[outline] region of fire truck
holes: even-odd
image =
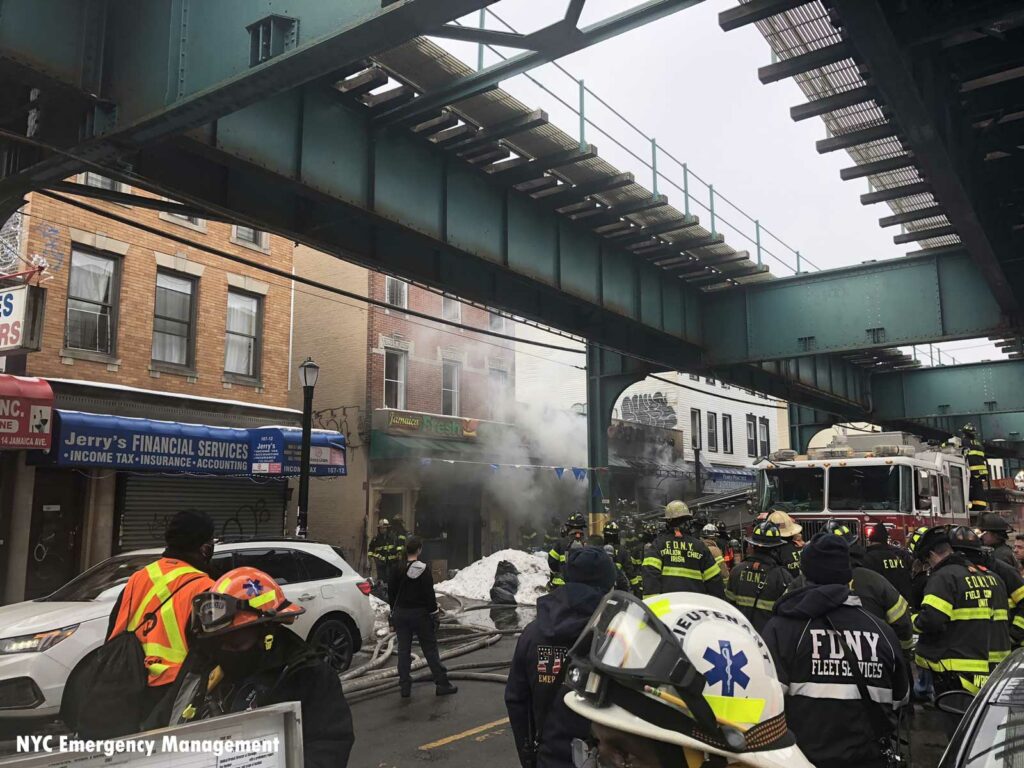
[[[854,436],[838,436],[829,446],[810,449],[805,456],[790,450],[777,451],[755,462],[757,477],[754,505],[759,516],[776,509],[786,510],[803,528],[803,537],[807,541],[832,518],[844,521],[864,539],[880,524],[887,528],[891,539],[905,543],[909,532],[923,525],[972,524],[968,513],[969,469],[957,446],[942,447],[924,443],[915,436],[900,432],[880,432]]]

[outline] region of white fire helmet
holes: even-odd
[[[604,599],[571,653],[572,661],[567,680],[571,689],[564,701],[577,714],[603,726],[694,751],[727,757],[730,765],[755,766],[759,768],[814,768],[797,746],[785,722],[783,691],[767,646],[749,622],[736,608],[717,598],[695,593],[667,593],[641,601],[623,592],[612,592]]]

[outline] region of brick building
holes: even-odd
[[[401,517],[406,527],[424,536],[428,557],[443,566],[461,566],[508,542],[508,523],[486,491],[486,475],[507,445],[519,442],[508,422],[512,413],[515,366],[513,342],[472,331],[475,327],[513,335],[513,321],[499,314],[301,247],[295,251],[295,273],[375,300],[381,304],[366,306],[326,291],[302,288],[306,295],[296,302],[293,367],[310,353],[322,368],[315,394],[316,424],[347,434],[349,476],[343,481],[323,479],[312,482],[310,504],[310,535],[340,543],[351,561],[365,564],[366,546],[381,518]],[[429,319],[440,318],[466,326],[459,328]],[[293,392],[292,406],[299,404],[300,393]]]
[[[213,515],[222,536],[281,535],[289,492],[283,474],[288,458],[255,472],[249,455],[259,434],[288,454],[301,414],[289,406],[292,288],[289,280],[36,193],[24,209],[17,247],[22,264],[45,263],[40,285],[47,290],[41,350],[6,360],[6,372],[44,378],[52,389],[54,412],[51,451],[3,451],[0,491],[0,571],[6,575],[3,597],[7,602],[43,594],[113,552],[161,544],[163,520],[181,508],[199,508]],[[89,204],[163,232],[289,272],[292,266],[293,243],[250,228],[107,201],[89,200]],[[104,190],[153,197],[99,176],[84,173],[74,181]]]

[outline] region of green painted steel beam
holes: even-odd
[[[983,275],[961,249],[943,253],[901,258],[790,277],[718,292],[705,297],[705,333],[716,342],[708,347],[705,360],[708,367],[764,360],[981,337],[1006,331],[1011,323],[1003,316]]]
[[[884,421],[903,419],[918,419],[950,415],[991,413],[1024,412],[1024,361],[1012,360],[959,365],[917,368],[911,370],[874,374],[871,380],[877,418]]]

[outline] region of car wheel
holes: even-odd
[[[311,633],[309,641],[312,646],[322,652],[325,660],[338,674],[343,673],[350,667],[354,651],[354,638],[351,630],[345,621],[335,618],[328,618],[319,623]]]

